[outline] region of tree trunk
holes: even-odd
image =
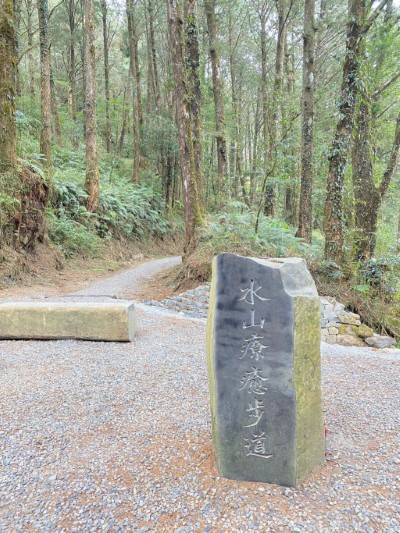
[[[196,0],[185,0],[185,30],[186,62],[187,78],[188,84],[187,89],[190,94],[190,98],[189,102],[192,121],[192,139],[194,155],[194,164],[196,191],[196,201],[197,205],[202,206],[204,193],[203,189],[202,138],[200,110],[201,112],[201,92],[199,74],[199,67],[200,61],[198,37],[197,24]]]
[[[339,119],[337,124],[333,142],[329,157],[329,166],[327,182],[327,192],[325,204],[324,224],[325,240],[325,258],[340,263],[344,263],[344,251],[343,216],[342,199],[345,171],[350,143],[357,92],[357,82],[359,71],[359,62],[365,15],[365,0],[349,0],[349,17],[347,27],[346,47],[341,89],[341,98],[339,108]]]
[[[50,66],[50,54],[48,28],[48,5],[47,0],[37,0],[39,24],[40,46],[41,89],[41,122],[40,145],[40,151],[44,158],[46,170],[49,174],[51,171],[51,91]]]
[[[34,4],[33,0],[26,0],[27,22],[27,27],[28,49],[27,55],[28,57],[28,67],[29,87],[29,91],[31,102],[32,104],[35,97],[35,82],[34,69],[33,48],[33,44],[34,32],[32,19],[34,11]]]
[[[287,50],[285,56],[286,60],[287,84],[288,112],[285,111],[286,107],[282,106],[282,111],[283,121],[285,125],[285,131],[284,135],[287,140],[284,145],[284,157],[286,162],[285,167],[285,171],[287,176],[288,182],[285,189],[285,221],[292,226],[298,226],[297,205],[298,201],[297,194],[297,174],[296,170],[297,148],[295,145],[295,137],[293,112],[290,104],[294,101],[295,81],[295,62],[293,42],[293,34],[292,34],[290,54]]]
[[[225,120],[223,96],[223,84],[220,69],[220,60],[218,47],[217,32],[215,16],[215,0],[205,0],[205,7],[209,39],[209,48],[212,72],[213,88],[215,111],[216,140],[217,144],[217,154],[218,176],[219,181],[218,188],[220,190],[224,188],[227,174],[227,151],[225,135]]]
[[[71,140],[72,144],[75,149],[78,147],[78,139],[76,130],[77,108],[76,72],[75,37],[76,19],[76,15],[78,3],[74,0],[65,0],[65,7],[67,12],[69,29],[68,58],[68,71],[69,91],[68,100],[72,122],[73,122],[71,134]]]
[[[399,206],[398,215],[398,221],[397,238],[397,243],[396,250],[398,255],[400,255],[400,208]]]
[[[16,149],[17,137],[15,115],[15,80],[16,64],[15,33],[13,7],[13,0],[0,0],[0,174],[15,167],[17,158]]]
[[[53,76],[53,70],[51,64],[51,54],[50,56],[50,77],[51,99],[51,111],[53,119],[52,123],[53,127],[52,129],[55,135],[58,144],[61,144],[62,133],[61,128],[61,124],[58,111],[57,98],[55,88],[55,84]]]
[[[263,1],[260,13],[260,33],[261,55],[261,88],[262,110],[262,126],[264,170],[264,181],[266,183],[270,173],[269,169],[270,165],[268,144],[269,142],[268,115],[267,74],[267,31],[266,27],[267,23],[267,4]],[[263,192],[266,185],[264,185],[262,193]]]
[[[88,194],[87,203],[87,209],[92,212],[98,207],[100,178],[99,177],[97,149],[97,129],[96,106],[96,63],[94,37],[95,33],[93,0],[85,0],[85,94],[85,122],[86,126],[85,130],[86,150],[86,171],[85,186]]]
[[[160,86],[158,70],[156,48],[154,28],[154,15],[153,0],[148,0],[149,26],[149,44],[151,52],[152,64],[152,69],[154,86],[154,90],[156,101],[156,106],[160,105],[159,98],[160,100]]]
[[[133,183],[140,184],[140,177],[139,173],[140,169],[140,127],[142,119],[140,84],[140,75],[137,61],[138,57],[137,50],[137,43],[134,13],[134,0],[126,0],[126,4],[128,25],[129,47],[130,65],[130,71],[132,79],[133,116],[133,140],[134,146],[133,179]]]
[[[188,104],[190,97],[188,90],[187,78],[185,70],[184,21],[180,0],[166,0],[169,32],[169,42],[173,65],[173,71],[175,98],[177,109],[177,120],[180,168],[182,180],[183,198],[185,217],[185,257],[189,254],[195,245],[196,226],[200,223],[201,218],[196,198],[196,181],[194,165],[195,161],[192,138],[192,129],[190,108]]]
[[[276,165],[278,142],[278,127],[282,104],[283,96],[283,83],[284,69],[285,47],[287,32],[289,13],[287,6],[287,0],[276,0],[278,15],[278,31],[275,64],[275,74],[272,103],[271,124],[269,149],[270,153],[269,159],[272,169]],[[275,217],[276,190],[274,186],[267,184],[265,194],[265,201],[264,212],[266,216]]]
[[[151,39],[150,35],[149,22],[149,15],[147,5],[144,12],[145,14],[145,27],[146,31],[147,51],[147,87],[146,110],[147,114],[150,115],[154,109],[158,110],[158,102],[155,94],[155,87],[152,54],[150,41]]]
[[[312,195],[313,173],[313,135],[314,113],[314,34],[315,0],[305,0],[304,11],[303,56],[302,108],[302,134],[301,157],[301,184],[299,208],[299,224],[296,236],[302,238],[306,243],[311,243],[312,237]]]
[[[256,190],[256,176],[257,172],[258,150],[258,140],[260,129],[260,101],[263,97],[261,91],[258,91],[256,103],[256,107],[254,117],[254,129],[252,143],[253,141],[253,157],[251,166],[249,166],[251,174],[250,175],[250,194],[249,203],[252,207],[255,196]]]
[[[241,128],[241,122],[240,107],[237,87],[236,64],[235,48],[233,32],[234,24],[231,8],[229,10],[228,40],[229,42],[229,60],[231,83],[231,89],[232,109],[234,117],[234,138],[232,141],[232,159],[231,174],[234,174],[235,178],[235,191],[237,188],[237,181],[239,180],[241,188],[241,192],[243,200],[249,206],[249,199],[246,191],[245,182],[243,174],[242,161],[242,142],[240,130]]]
[[[375,186],[373,171],[371,137],[371,128],[372,116],[371,105],[366,95],[363,95],[356,116],[356,125],[352,150],[352,174],[355,205],[355,258],[361,261],[374,255],[376,244],[376,234],[379,208],[388,189],[397,161],[400,145],[400,113],[397,119],[395,133],[390,156],[379,187]]]
[[[21,0],[14,0],[14,15],[15,37],[15,51],[17,62],[20,54],[20,36],[21,14],[22,8],[21,4]],[[15,88],[16,94],[19,98],[22,94],[21,77],[20,73],[19,62],[16,67],[15,74],[16,79],[15,84]]]
[[[121,130],[118,143],[118,154],[121,156],[124,143],[125,136],[128,117],[128,108],[126,104],[126,94],[129,88],[125,87],[123,96],[122,113],[122,121]]]
[[[106,0],[101,0],[102,23],[103,35],[104,66],[105,101],[106,127],[105,133],[106,149],[109,154],[111,151],[111,132],[110,109],[110,97],[109,74],[109,46],[108,37],[107,14],[107,4]]]

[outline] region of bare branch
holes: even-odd
[[[382,199],[385,194],[390,184],[391,179],[396,166],[397,160],[398,155],[400,147],[400,112],[397,118],[396,125],[395,134],[390,157],[385,171],[383,177],[381,184],[379,188],[379,193]]]
[[[399,78],[400,78],[400,71],[397,72],[397,73],[388,80],[380,87],[373,93],[373,98],[377,98],[378,97],[393,83]]]
[[[382,0],[380,3],[369,18],[364,26],[363,30],[363,34],[366,34],[369,30],[384,8],[388,2],[388,0]]]

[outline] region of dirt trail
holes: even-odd
[[[41,299],[48,297],[56,298],[58,296],[72,295],[114,296],[119,298],[134,299],[143,296],[149,298],[157,296],[152,294],[153,285],[156,293],[158,284],[154,284],[154,278],[169,269],[181,263],[181,256],[174,256],[160,259],[145,260],[138,264],[125,269],[114,275],[105,275],[103,271],[100,276],[96,276],[92,273],[85,273],[84,278],[77,276],[77,280],[73,278],[73,271],[66,274],[59,273],[61,277],[58,283],[49,284],[44,281],[31,286],[14,286],[0,291],[0,301],[19,301]]]

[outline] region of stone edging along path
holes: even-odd
[[[345,306],[334,299],[330,297],[321,297],[321,340],[330,344],[336,344],[360,346],[360,347],[368,345],[377,348],[388,348],[392,346],[396,343],[395,339],[374,334],[373,330],[366,325],[361,323],[359,315],[345,310]],[[150,300],[143,302],[145,304],[165,308],[176,312],[180,314],[195,318],[207,318],[209,299],[210,284],[206,283],[178,295],[166,298],[160,301]]]

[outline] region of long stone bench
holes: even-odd
[[[75,339],[105,341],[131,341],[135,335],[136,327],[136,312],[133,302],[120,300],[116,301],[77,302],[73,301],[46,302],[40,301],[17,302],[0,303],[0,339]]]

